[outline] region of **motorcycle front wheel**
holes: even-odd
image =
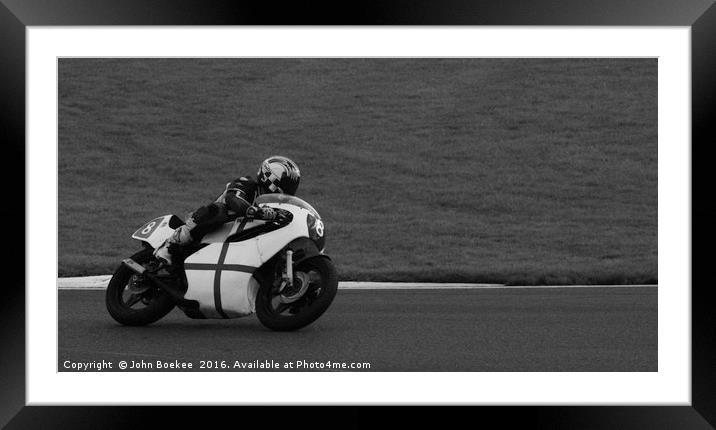
[[[106,292],[106,307],[113,319],[121,324],[131,326],[141,326],[153,323],[165,316],[174,308],[175,304],[169,295],[146,280],[142,280],[141,276],[122,264],[116,270],[108,285]],[[153,251],[150,247],[135,254],[131,257],[135,262],[145,266],[150,262],[153,256]]]
[[[279,291],[279,286],[275,279],[270,282],[262,282],[257,293],[256,302],[256,314],[261,323],[268,328],[277,331],[290,331],[302,328],[312,323],[324,313],[332,302],[337,292],[338,282],[336,270],[332,262],[327,257],[319,256],[302,261],[294,270],[294,278],[297,289],[306,284],[305,291],[298,299],[292,302],[291,293],[285,291]]]

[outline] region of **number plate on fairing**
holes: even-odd
[[[149,238],[156,229],[163,223],[168,224],[168,220],[166,216],[153,219],[145,224],[133,233],[132,237],[139,239],[145,239]]]
[[[174,228],[181,224],[181,221],[177,218],[174,223],[171,218],[175,215],[166,215],[166,216],[155,218],[143,225],[133,233],[132,238],[149,243],[155,249],[159,246],[174,232]]]

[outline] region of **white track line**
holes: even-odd
[[[353,290],[419,290],[442,289],[541,289],[572,288],[656,288],[658,285],[558,285],[536,286],[509,286],[498,284],[450,283],[409,283],[344,281],[339,283],[338,289]],[[72,277],[58,278],[58,289],[63,290],[105,290],[112,275],[102,275],[104,276]]]
[[[527,286],[511,286],[499,284],[466,284],[444,283],[393,283],[371,282],[339,282],[339,289],[366,290],[415,290],[438,289],[554,289],[585,288],[648,288],[657,287],[657,285],[549,285]]]

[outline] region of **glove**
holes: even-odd
[[[269,207],[260,207],[252,206],[247,209],[246,215],[247,217],[262,220],[270,221],[275,219],[278,213],[273,209]]]

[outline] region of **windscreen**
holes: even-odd
[[[256,205],[264,203],[282,203],[294,205],[303,208],[307,210],[314,216],[318,219],[322,219],[321,218],[317,211],[309,204],[303,200],[295,196],[292,196],[285,194],[274,193],[276,194],[265,194],[261,195],[254,200]]]

